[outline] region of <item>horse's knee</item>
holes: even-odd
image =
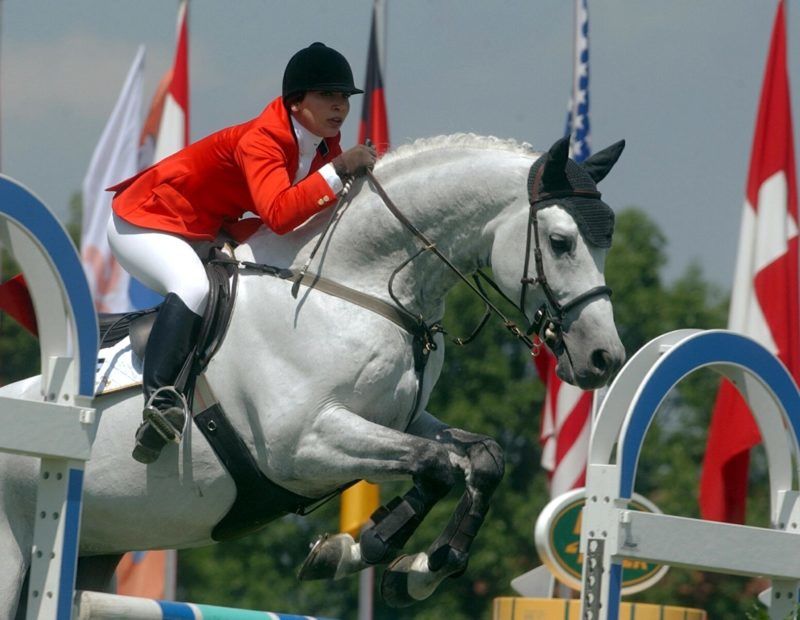
[[[436,501],[448,493],[455,484],[461,474],[458,464],[454,461],[452,452],[442,444],[434,443],[428,443],[416,456],[416,460],[412,468],[412,478],[416,486],[420,488],[426,495],[433,496],[430,501]]]
[[[504,451],[496,441],[488,437],[471,445],[468,451],[471,469],[469,479],[473,486],[482,489],[488,489],[492,490],[498,486],[504,475]]]

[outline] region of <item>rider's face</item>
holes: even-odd
[[[331,138],[337,135],[349,112],[350,107],[349,94],[345,93],[328,91],[308,91],[301,101],[291,105],[291,110],[295,119],[313,134],[325,138]]]

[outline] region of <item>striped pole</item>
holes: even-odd
[[[332,620],[318,617],[246,610],[199,604],[163,601],[84,591],[76,591],[73,605],[73,620],[110,620],[115,619],[136,620]]]

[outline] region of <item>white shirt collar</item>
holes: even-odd
[[[301,158],[305,156],[316,154],[316,150],[322,141],[322,138],[315,135],[307,129],[292,116],[290,116],[299,148],[299,153]]]

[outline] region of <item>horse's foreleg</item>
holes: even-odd
[[[333,578],[337,579],[361,570],[371,565],[388,563],[394,559],[431,509],[449,490],[452,485],[420,478],[416,479],[414,487],[402,497],[396,497],[385,505],[379,507],[371,516],[357,542],[350,534],[344,533],[331,535],[325,534],[316,541],[300,570],[299,577],[304,580]]]
[[[2,568],[0,572],[0,618],[25,618],[25,603],[22,599],[23,593],[23,586],[29,563],[29,559],[23,552],[18,542],[11,533],[10,528],[3,524],[0,528],[0,564]]]
[[[375,481],[396,478],[400,475],[408,475],[414,480],[414,487],[402,497],[397,497],[374,512],[357,543],[349,534],[325,535],[316,542],[298,574],[302,579],[338,578],[361,570],[369,565],[388,562],[393,559],[431,509],[452,487],[463,466],[455,463],[450,450],[434,439],[394,431],[359,418],[358,426],[364,426],[363,433],[357,432],[351,436],[360,450],[364,453],[359,463],[359,470],[352,477]],[[386,452],[378,461],[371,457],[377,447]],[[345,449],[352,459],[353,451]],[[346,446],[338,445],[340,450]],[[341,444],[342,438],[336,440]]]
[[[441,429],[436,432],[436,439],[459,455],[466,457],[468,464],[466,468],[466,487],[457,507],[444,530],[426,552],[397,558],[385,571],[381,585],[381,595],[387,603],[394,606],[405,606],[428,597],[445,577],[461,575],[466,570],[471,545],[488,511],[491,496],[502,478],[504,470],[504,459],[501,447],[492,439],[457,429]]]
[[[444,466],[413,476],[414,487],[401,498],[397,496],[386,505],[378,508],[372,515],[360,538],[361,556],[367,564],[389,563],[402,548],[434,505],[447,494],[455,482],[447,471],[448,467]]]
[[[0,618],[25,618],[26,609],[25,582],[30,563],[30,555],[33,537],[33,527],[36,503],[36,481],[39,469],[39,463],[36,459],[5,454],[0,454],[0,470],[3,474],[3,479],[0,483]]]

